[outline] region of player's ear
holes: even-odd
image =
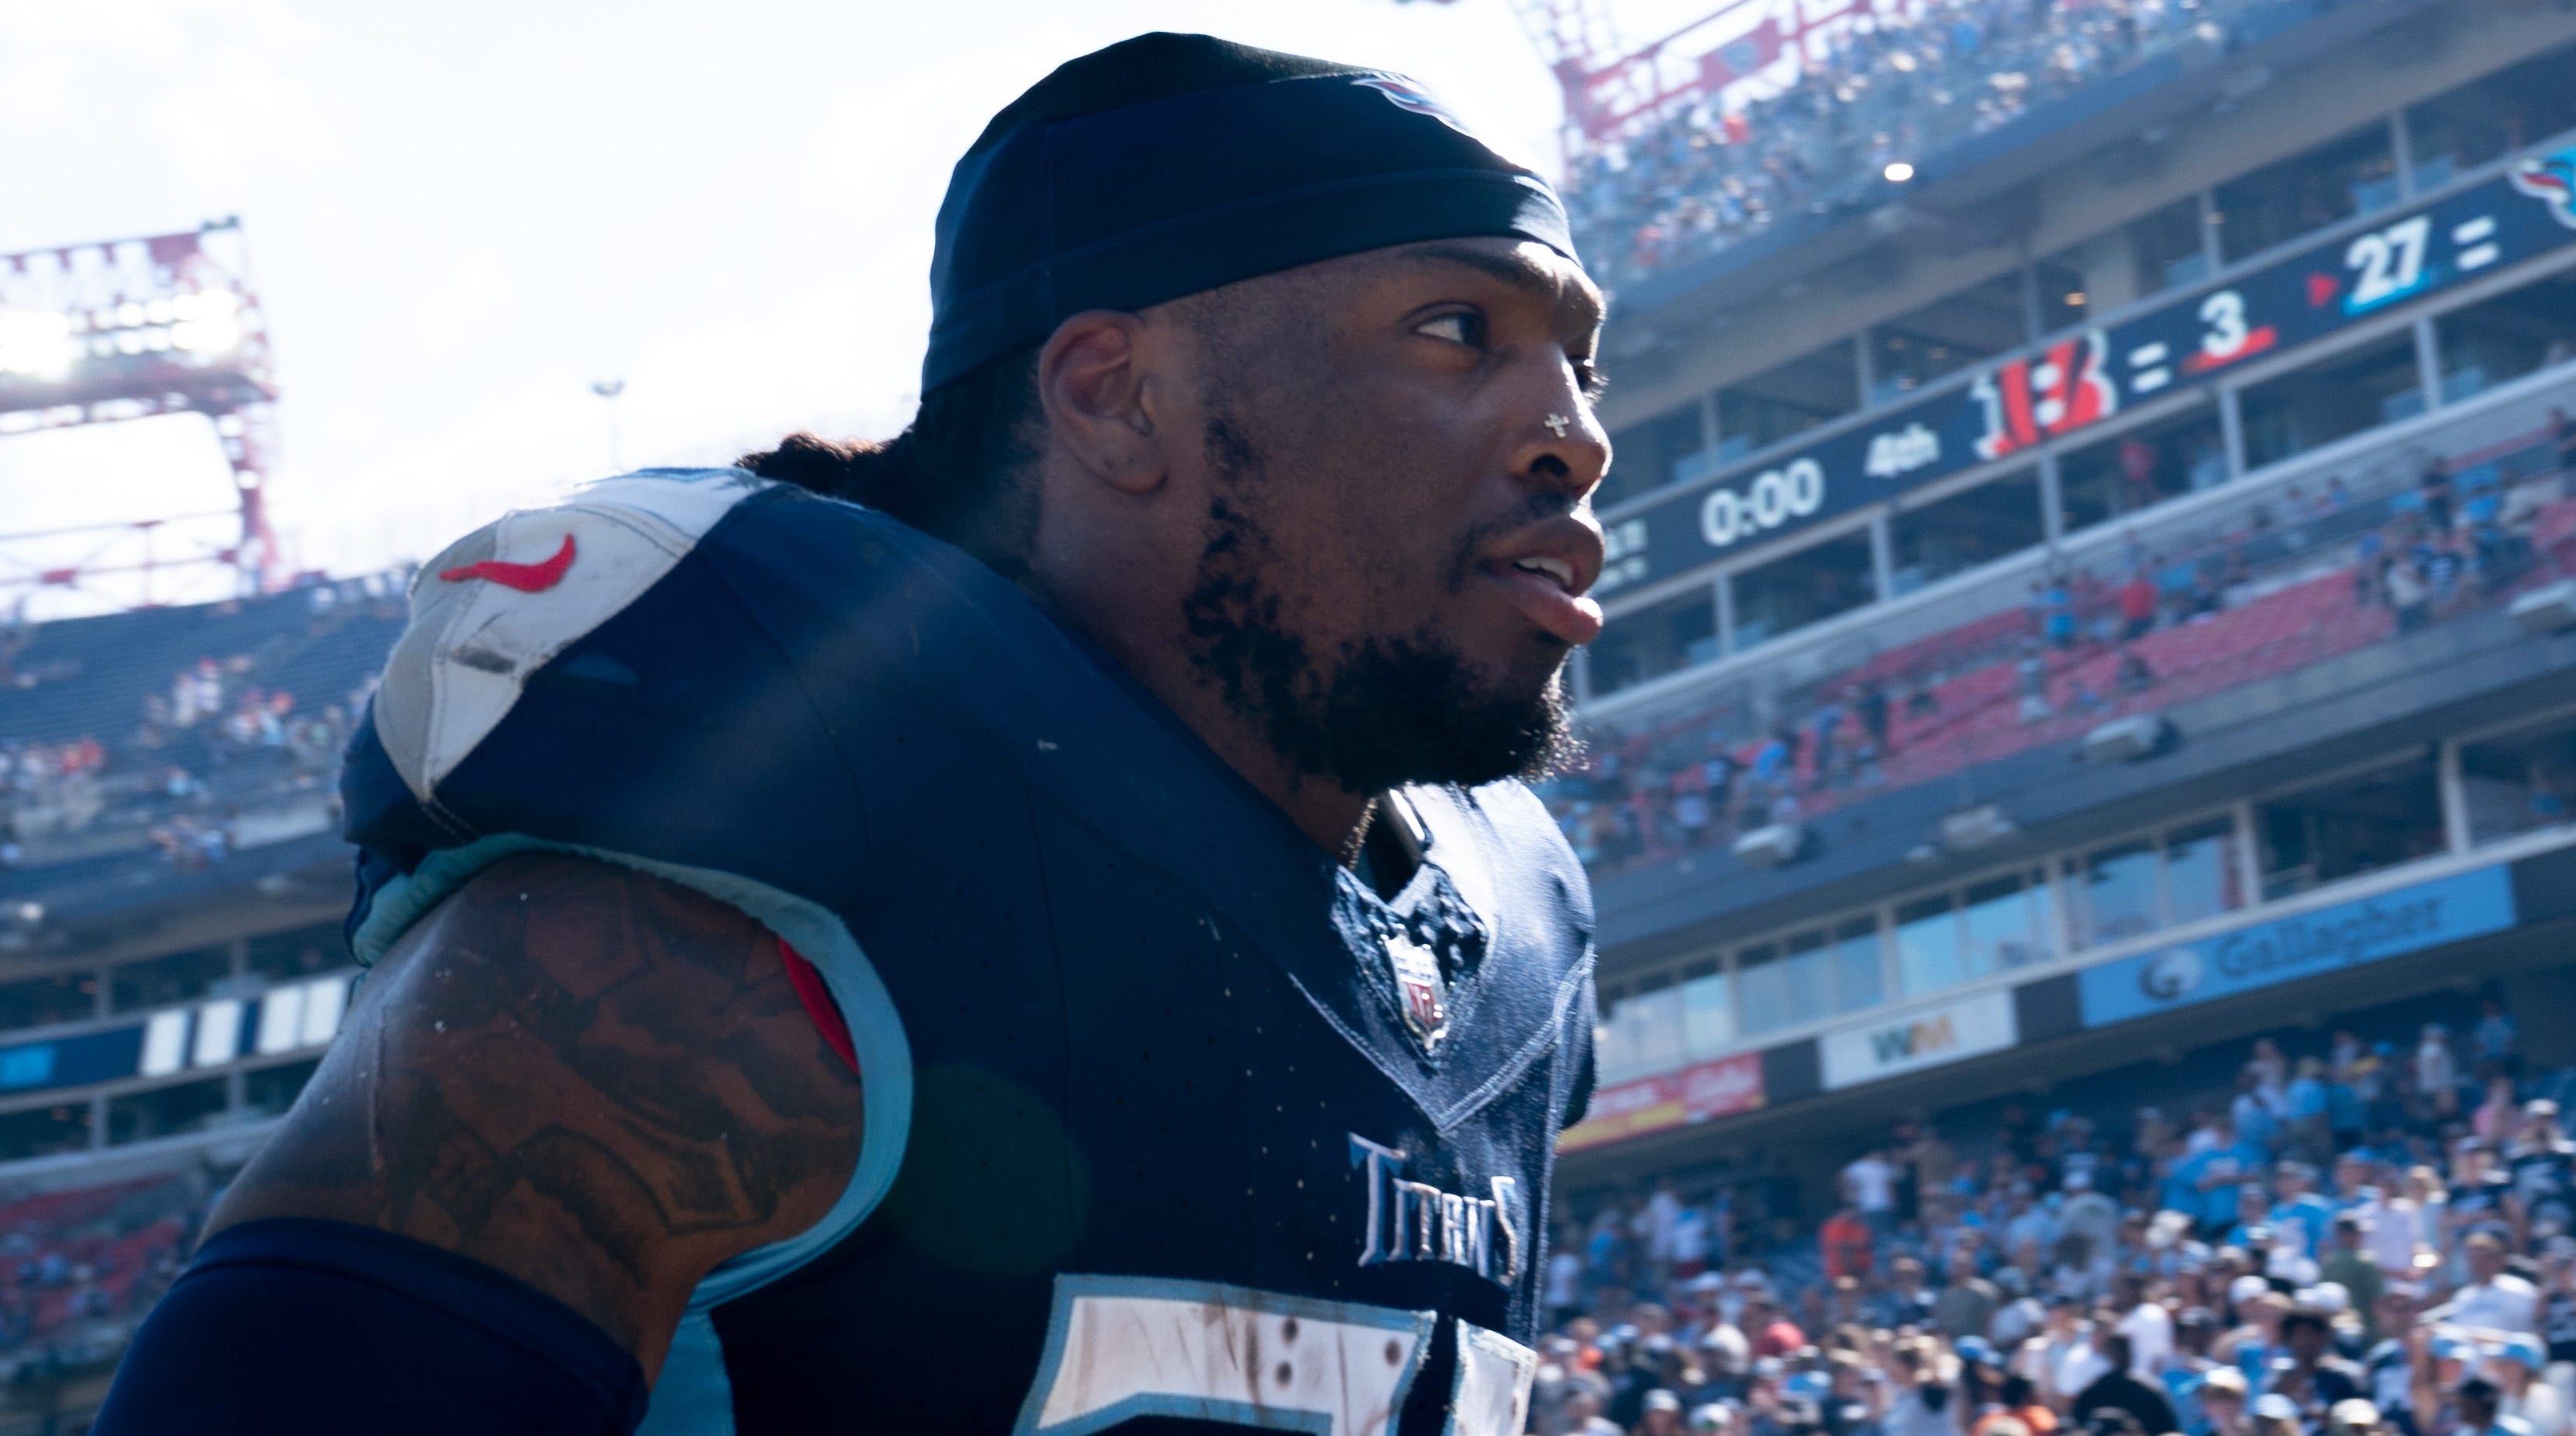
[[[1147,402],[1146,323],[1138,315],[1111,311],[1086,311],[1063,320],[1039,353],[1037,380],[1051,435],[1096,479],[1128,495],[1148,493],[1165,477],[1164,459]]]

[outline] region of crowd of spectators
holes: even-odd
[[[378,576],[211,606],[199,626],[210,639],[235,633],[252,647],[202,654],[154,671],[121,656],[113,639],[83,645],[79,619],[51,626],[44,663],[12,663],[40,634],[24,626],[12,630],[8,652],[0,658],[0,724],[0,871],[120,850],[152,850],[180,870],[199,869],[232,853],[244,813],[327,789],[400,613],[398,578]],[[98,696],[79,736],[44,739],[8,731],[12,691],[40,700],[76,682]]]
[[[16,1404],[14,1394],[112,1359],[141,1317],[174,1280],[210,1205],[209,1183],[186,1174],[168,1174],[71,1187],[0,1202],[0,1414]]]
[[[2413,485],[2362,503],[2339,476],[2250,507],[2233,531],[2172,553],[2153,550],[2129,530],[2102,569],[2054,568],[2029,583],[2018,619],[1970,618],[1953,631],[1755,703],[1727,690],[1698,713],[1628,730],[1606,722],[1587,729],[1581,763],[1540,788],[1578,855],[1596,875],[1720,847],[1763,825],[1811,819],[1866,794],[1942,773],[1930,751],[1974,731],[1980,760],[2064,736],[2064,718],[2081,725],[2168,700],[2185,677],[2194,692],[2271,671],[2237,644],[2207,643],[2192,670],[2140,642],[2162,632],[2261,619],[2243,608],[2298,605],[2296,660],[2329,657],[2320,621],[2351,618],[2338,632],[2358,643],[2489,606],[2558,561],[2540,550],[2535,531],[2561,489],[2555,478],[2513,485],[2424,456]],[[2337,574],[2345,592],[2290,594]],[[2576,459],[2576,421],[2560,420],[2552,425]],[[2009,682],[1981,682],[1977,676],[2008,668]]]
[[[2556,1103],[2571,1074],[2524,1072],[2516,1023],[2492,1000],[2462,1032],[2427,1023],[2410,1046],[2339,1032],[2297,1057],[2275,1038],[2258,1039],[2229,1091],[2178,1111],[2142,1107],[2117,1118],[2006,1105],[1985,1144],[1956,1146],[1928,1123],[1907,1124],[1839,1169],[1831,1218],[1809,1228],[1786,1167],[1685,1199],[1671,1182],[1564,1227],[1544,1277],[1550,1317],[1530,1429],[1545,1436],[1713,1431],[1735,1436],[2163,1436],[2568,1436],[2576,1353],[2576,1158]]]
[[[1789,47],[1795,80],[1763,98],[1746,98],[1761,82],[1731,86],[1614,145],[1594,148],[1572,158],[1566,189],[1576,237],[1594,273],[1612,285],[1633,281],[1661,265],[1716,252],[1795,214],[1830,211],[1877,187],[1891,161],[1918,162],[1950,141],[1986,131],[2187,39],[2222,45],[2227,18],[2250,0],[1899,0],[1892,4],[1863,2],[1852,17]],[[1774,28],[1747,40],[1757,61],[1793,37]]]

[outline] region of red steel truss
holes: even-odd
[[[1774,74],[1783,59],[1798,62],[1809,40],[1836,33],[1862,15],[1917,11],[1921,0],[1726,0],[1711,12],[1651,42],[1632,48],[1621,44],[1602,0],[1511,0],[1521,25],[1562,88],[1565,108],[1564,138],[1569,155],[1612,144],[1642,123],[1675,110],[1700,105],[1718,108],[1727,89]]]
[[[238,500],[221,532],[205,522],[225,515],[173,515],[140,522],[0,536],[0,606],[18,605],[41,588],[74,588],[132,603],[133,583],[94,587],[102,579],[142,576],[141,602],[153,602],[150,578],[165,569],[218,566],[234,571],[242,588],[256,591],[275,577],[276,549],[264,505],[275,389],[264,317],[249,275],[236,219],[185,232],[0,255],[0,436],[190,412],[206,415],[230,467]]]

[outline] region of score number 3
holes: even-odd
[[[1014,1428],[1015,1436],[1084,1436],[1141,1416],[1173,1416],[1314,1436],[1392,1436],[1438,1319],[1434,1314],[1304,1298],[1212,1283],[1126,1277],[1060,1276],[1039,1371]],[[1447,1436],[1518,1436],[1525,1425],[1536,1360],[1529,1348],[1461,1320]]]

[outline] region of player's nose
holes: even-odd
[[[1580,390],[1562,379],[1539,398],[1519,437],[1511,468],[1514,476],[1534,485],[1556,490],[1578,502],[1588,497],[1604,478],[1612,458],[1612,445]]]

